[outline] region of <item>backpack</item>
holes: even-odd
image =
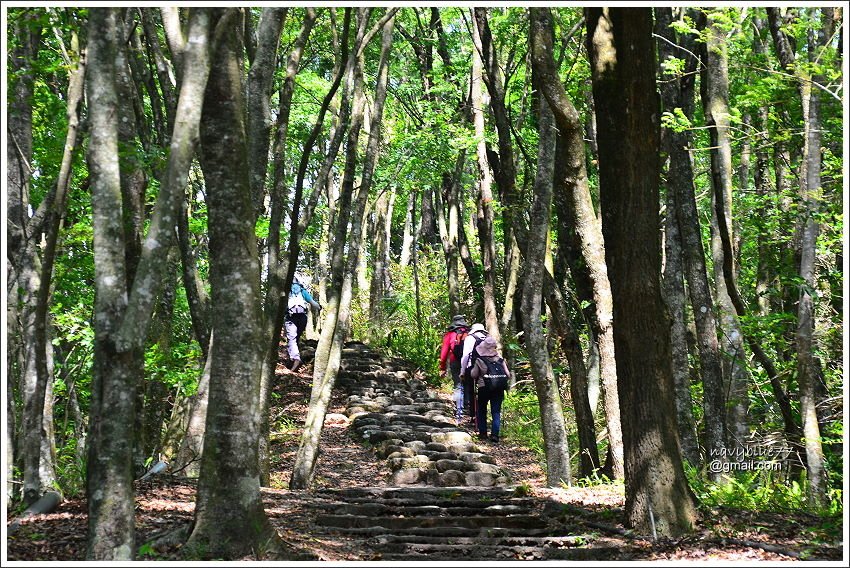
[[[459,363],[461,361],[463,352],[463,344],[468,334],[468,328],[464,327],[455,330],[455,336],[452,345],[451,352],[453,360]]]
[[[304,287],[299,281],[293,281],[293,287],[297,287],[297,292],[293,293],[291,290],[288,299],[288,311],[290,314],[303,313],[307,313],[308,310],[306,301],[303,296],[302,291]]]
[[[479,357],[477,350],[478,345],[490,334],[485,330],[480,330],[475,332],[472,336],[475,340],[475,342],[470,353],[470,355],[467,366],[467,369],[471,369]]]
[[[495,390],[507,390],[508,386],[508,377],[506,374],[502,358],[498,357],[491,358],[487,357],[480,357],[480,360],[486,365],[487,370],[483,378],[486,387]]]

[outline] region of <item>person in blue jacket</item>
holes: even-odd
[[[291,286],[288,298],[288,310],[285,321],[285,328],[287,340],[288,353],[290,361],[290,370],[294,371],[298,369],[302,363],[298,345],[298,341],[306,328],[308,319],[307,311],[311,305],[318,313],[323,308],[314,299],[306,287],[304,278],[296,274]]]

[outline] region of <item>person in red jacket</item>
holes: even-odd
[[[442,346],[440,354],[439,365],[441,376],[446,376],[447,366],[451,372],[454,391],[452,397],[456,405],[456,418],[459,425],[462,419],[464,402],[463,384],[460,374],[460,363],[464,339],[470,329],[463,315],[455,315],[443,336]]]

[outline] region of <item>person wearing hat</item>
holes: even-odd
[[[475,359],[476,347],[489,335],[484,325],[480,323],[474,323],[464,341],[460,366],[464,389],[464,407],[467,411],[473,423],[475,423],[477,415],[476,408],[476,389],[475,384],[470,375],[469,370]]]
[[[479,439],[487,439],[487,407],[489,402],[492,419],[490,439],[494,444],[500,441],[501,408],[505,393],[508,388],[509,370],[504,359],[499,356],[496,340],[488,336],[481,341],[476,350],[477,356],[471,366],[469,373],[477,386],[477,418],[476,422]]]
[[[321,305],[316,302],[306,287],[306,278],[297,273],[293,280],[287,300],[288,309],[284,324],[287,340],[287,346],[290,363],[290,370],[294,372],[301,366],[300,352],[298,342],[307,325],[308,319],[307,311],[311,305],[318,314],[322,309]]]
[[[454,391],[452,397],[456,404],[456,418],[459,424],[462,418],[464,394],[460,373],[460,364],[463,342],[469,329],[468,325],[463,315],[455,315],[443,336],[442,346],[439,361],[440,374],[445,377],[447,366],[451,370]]]

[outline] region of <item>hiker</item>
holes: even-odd
[[[443,338],[439,361],[440,376],[446,376],[447,365],[450,370],[453,382],[453,394],[452,398],[456,404],[456,420],[459,425],[463,417],[464,401],[464,387],[460,371],[463,346],[469,327],[463,315],[455,315],[447,328]]]
[[[315,301],[305,285],[305,279],[297,273],[293,280],[288,297],[288,310],[285,320],[285,328],[287,339],[288,354],[290,360],[289,369],[294,372],[300,367],[301,363],[298,341],[306,328],[308,318],[307,314],[308,306],[312,306],[318,314],[322,308],[320,304]]]
[[[476,348],[484,338],[490,336],[482,323],[474,323],[470,329],[464,341],[461,359],[461,375],[463,379],[464,406],[474,425],[477,416],[476,407],[476,389],[475,384],[468,372],[475,359],[474,353]]]
[[[490,442],[499,443],[500,437],[501,415],[501,408],[505,393],[508,388],[509,370],[505,361],[499,356],[496,340],[488,336],[481,341],[477,348],[477,356],[472,364],[469,373],[474,380],[477,387],[477,419],[478,437],[483,440],[487,438],[487,406],[489,402],[492,420]]]

